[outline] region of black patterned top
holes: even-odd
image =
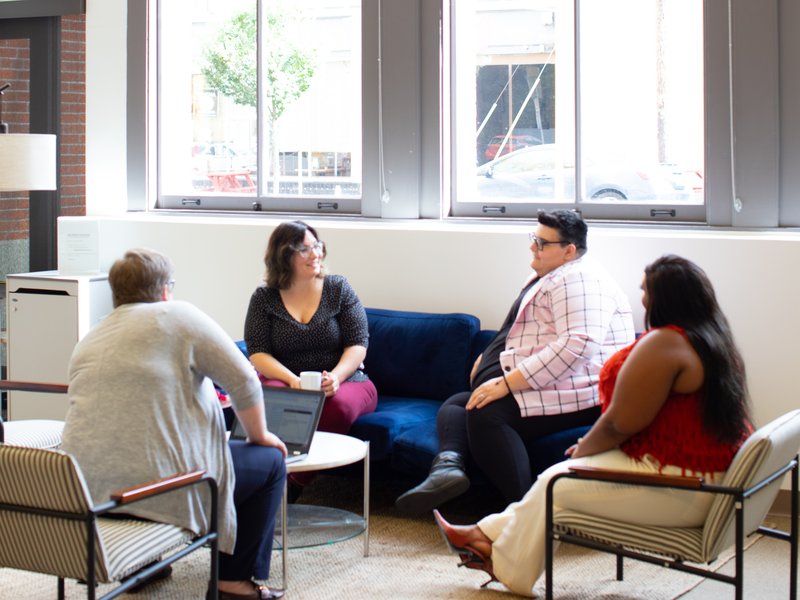
[[[330,371],[337,365],[345,348],[353,345],[368,346],[368,333],[366,313],[359,299],[345,278],[340,275],[329,275],[324,278],[320,305],[308,324],[300,323],[286,311],[278,289],[261,286],[252,294],[246,318],[244,336],[249,354],[263,352],[271,355],[296,375],[305,370]]]

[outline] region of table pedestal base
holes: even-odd
[[[288,532],[288,549],[304,548],[330,544],[347,540],[362,534],[365,530],[365,521],[363,517],[348,511],[334,508],[320,506],[299,504],[292,504],[287,506],[288,518],[287,526]],[[283,548],[281,520],[279,515],[275,530],[275,549]]]

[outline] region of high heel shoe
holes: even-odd
[[[489,575],[491,578],[480,586],[482,588],[495,581],[499,581],[493,573],[492,562],[490,557],[486,556],[481,552],[469,544],[467,537],[462,534],[450,525],[441,515],[438,510],[434,510],[433,513],[438,527],[448,547],[453,553],[459,555],[461,561],[457,566],[483,571]]]

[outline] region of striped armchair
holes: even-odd
[[[217,597],[217,486],[215,480],[201,471],[177,475],[116,493],[110,500],[98,505],[93,503],[78,465],[72,457],[61,451],[0,445],[0,566],[54,575],[58,578],[58,599],[63,600],[65,591],[64,578],[86,581],[87,598],[95,600],[97,583],[122,582],[100,598],[109,599],[135,587],[184,556],[206,545],[211,547],[209,594]],[[111,510],[160,494],[190,485],[203,484],[209,485],[211,513],[211,530],[200,537],[173,525],[142,520],[103,517]]]
[[[0,415],[0,443],[6,443],[12,445],[40,448],[54,449],[59,447],[62,441],[62,436],[64,425],[63,421],[44,419],[27,419],[5,422]],[[69,387],[65,384],[54,384],[0,380],[0,390],[34,391],[48,393],[67,393]]]
[[[553,600],[553,553],[556,540],[615,554],[617,558],[617,580],[623,580],[623,556],[713,579],[735,585],[735,600],[742,600],[744,538],[754,532],[790,542],[790,599],[795,600],[797,592],[798,545],[798,450],[800,446],[800,410],[795,410],[776,419],[754,432],[740,448],[720,485],[706,484],[702,477],[676,477],[640,474],[579,467],[553,478],[547,488],[545,576],[546,599]],[[716,494],[704,524],[696,528],[646,527],[567,510],[553,514],[553,492],[558,481],[564,478],[602,480],[624,485],[670,487]],[[761,526],[772,505],[787,472],[791,474],[791,511],[789,532],[779,531]],[[731,576],[686,564],[686,562],[704,564],[714,562],[720,551],[735,545],[735,574]]]

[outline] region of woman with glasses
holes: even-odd
[[[321,389],[325,392],[326,398],[318,430],[346,434],[358,416],[374,411],[377,403],[377,390],[362,369],[368,343],[368,334],[366,313],[357,295],[342,275],[326,275],[323,264],[327,249],[312,226],[300,221],[284,222],[276,227],[269,239],[264,259],[266,270],[266,284],[257,288],[251,297],[245,323],[245,340],[252,364],[267,383],[300,388],[300,372],[317,371],[322,373]]]
[[[469,456],[507,501],[519,500],[531,486],[533,476],[527,443],[555,432],[592,424],[598,418],[598,374],[605,359],[635,339],[631,309],[625,294],[601,266],[586,257],[587,226],[578,212],[567,210],[538,213],[538,226],[530,236],[533,272],[509,310],[505,322],[474,365],[470,377],[471,391],[454,395],[443,404],[436,415],[440,450],[425,481],[398,497],[395,505],[402,513],[424,513],[465,492],[470,486],[465,463]]]

